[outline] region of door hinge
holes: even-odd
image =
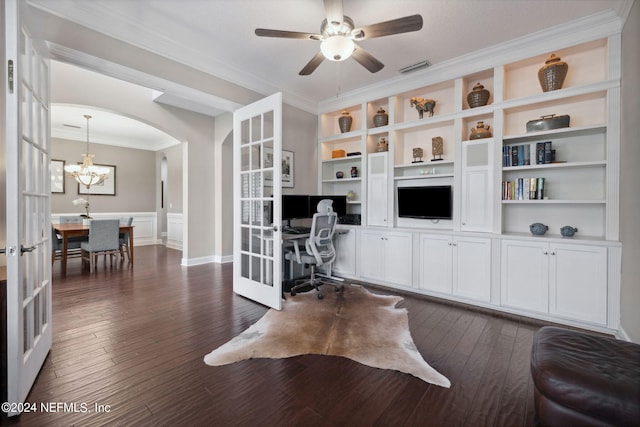
[[[13,95],[14,89],[14,67],[13,60],[8,60],[8,81],[9,93]]]

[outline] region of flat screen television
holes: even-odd
[[[320,195],[316,196],[309,196],[309,206],[310,216],[317,212],[317,205],[321,200],[325,199],[329,199],[333,201],[332,207],[334,212],[338,215],[338,217],[346,215],[347,211],[347,201],[346,196],[335,196],[337,195],[324,196]]]
[[[397,187],[398,217],[401,218],[434,219],[452,219],[452,186],[421,186],[419,187]]]

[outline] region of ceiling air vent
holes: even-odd
[[[402,73],[406,73],[410,72],[429,67],[431,64],[428,60],[424,60],[424,61],[419,62],[405,67],[400,69],[399,72]]]
[[[67,127],[80,129],[81,127],[79,126],[67,124],[63,124],[64,127]]]

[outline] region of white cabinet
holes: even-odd
[[[412,286],[412,233],[405,232],[370,230],[365,229],[360,231],[360,242],[359,249],[360,265],[359,276],[365,279],[378,280],[401,286]]]
[[[376,226],[388,226],[388,210],[389,205],[388,192],[388,152],[381,152],[368,155],[367,206],[367,225]]]
[[[357,252],[356,245],[356,230],[347,228],[343,229],[339,228],[334,235],[334,245],[336,252],[336,257],[331,271],[336,275],[355,276],[356,272],[356,256]]]
[[[492,150],[493,138],[471,141],[463,141],[462,146],[462,165],[461,204],[461,219],[460,226],[462,231],[492,231],[493,207],[493,195],[491,177],[490,173],[493,169]]]
[[[606,324],[607,320],[607,249],[603,247],[582,245],[553,244],[550,253],[550,292],[549,309],[552,314],[567,318],[600,324]]]
[[[607,259],[606,248],[597,246],[512,240],[503,240],[501,270],[502,305],[542,313],[548,313],[569,319],[605,325],[607,321]]]
[[[419,271],[418,288],[448,294],[452,294],[453,267],[452,250],[451,242],[453,237],[445,235],[429,235],[421,234],[419,242]]]
[[[420,238],[419,273],[418,287],[422,289],[469,298],[486,302],[490,301],[491,279],[491,239],[442,235],[422,234]]]

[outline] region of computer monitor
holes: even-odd
[[[317,205],[321,200],[325,199],[329,199],[333,201],[333,210],[339,217],[346,215],[347,211],[347,201],[346,196],[327,195],[327,196],[320,195],[316,196],[309,196],[309,206],[310,216],[316,213]]]
[[[290,224],[290,220],[295,219],[308,218],[310,217],[309,202],[309,196],[305,195],[288,195],[282,195],[282,220],[286,221]]]

